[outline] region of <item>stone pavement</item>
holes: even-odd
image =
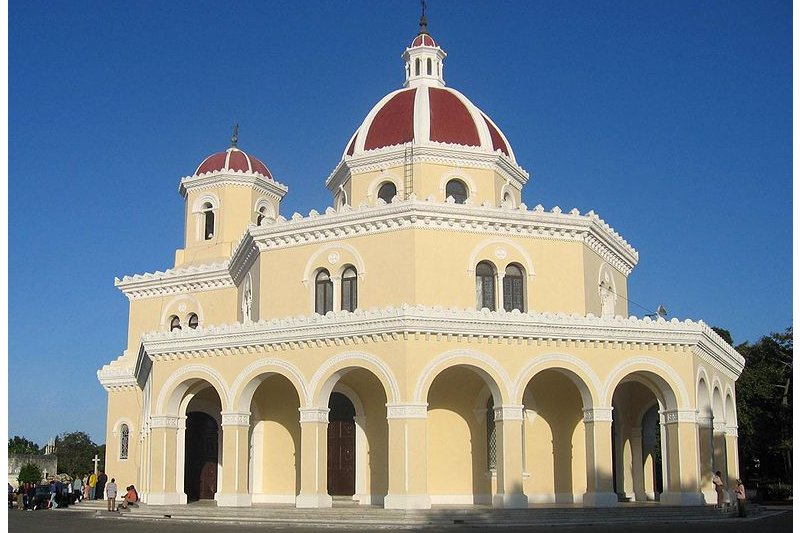
[[[80,512],[94,512],[98,518],[110,518],[183,521],[199,521],[207,523],[218,523],[308,527],[326,527],[356,529],[374,529],[378,528],[411,529],[436,528],[461,525],[470,527],[499,526],[517,527],[651,523],[679,523],[735,519],[735,510],[716,510],[713,506],[679,507],[662,506],[656,503],[623,503],[613,508],[585,508],[578,505],[532,505],[527,509],[494,509],[488,506],[472,506],[467,508],[455,506],[437,506],[429,510],[386,510],[379,507],[355,505],[351,502],[335,501],[334,507],[325,509],[298,509],[285,505],[256,504],[245,508],[218,507],[214,501],[195,502],[188,505],[164,506],[150,506],[143,504],[129,510],[109,514],[105,501],[85,501],[62,510]],[[777,511],[750,504],[748,518],[771,516]]]

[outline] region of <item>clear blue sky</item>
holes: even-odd
[[[13,1],[9,4],[9,435],[23,435],[41,444],[58,433],[82,430],[100,444],[105,440],[106,395],[96,378],[96,370],[118,356],[126,345],[128,301],[112,284],[115,276],[169,269],[182,242],[184,207],[176,186],[205,156],[228,147],[233,121],[240,123],[240,147],[264,160],[278,181],[290,187],[281,214],[322,210],[332,203],[323,183],[338,161],[348,139],[372,106],[404,81],[401,54],[418,30],[418,1],[279,2]],[[429,31],[448,53],[444,79],[489,114],[507,135],[521,165],[532,174],[522,198],[529,205],[596,211],[640,252],[640,262],[630,277],[630,298],[650,310],[663,303],[672,317],[699,319],[730,330],[737,344],[788,327],[792,321],[792,104],[791,51],[792,7],[790,1],[484,1],[428,0]],[[632,304],[632,314],[647,312]]]

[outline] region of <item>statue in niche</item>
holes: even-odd
[[[248,323],[252,322],[252,302],[253,302],[251,278],[249,274],[245,281],[242,300],[242,318],[244,323]]]
[[[615,308],[616,294],[613,287],[610,276],[608,272],[603,272],[602,279],[599,285],[599,292],[601,303],[601,316],[604,318],[613,318],[615,315]]]

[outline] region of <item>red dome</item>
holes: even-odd
[[[348,145],[345,155],[350,156],[362,152],[411,142],[416,145],[440,143],[470,147],[483,151],[499,151],[514,159],[513,153],[505,137],[491,120],[461,93],[450,88],[422,85],[418,87],[401,89],[388,95],[378,103],[368,115]]]
[[[438,46],[434,39],[430,35],[426,33],[419,33],[411,43],[410,48],[418,47],[421,46],[436,47]]]
[[[207,157],[197,168],[194,174],[197,175],[210,172],[250,172],[259,174],[269,179],[273,179],[269,170],[263,162],[236,147],[232,147],[223,152],[216,153]]]

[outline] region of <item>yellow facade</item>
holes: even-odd
[[[177,250],[173,269],[124,278],[116,284],[130,301],[128,339],[124,353],[97,373],[109,395],[106,468],[123,486],[134,483],[148,504],[172,504],[210,498],[227,507],[271,502],[307,507],[329,507],[339,497],[389,508],[424,508],[439,504],[491,504],[497,507],[522,507],[535,503],[582,503],[588,506],[613,505],[621,499],[699,505],[713,497],[710,472],[721,469],[731,480],[737,476],[735,384],[744,360],[703,322],[628,317],[627,280],[639,254],[596,214],[524,206],[521,193],[528,176],[486,117],[480,145],[457,145],[424,139],[369,150],[363,136],[380,110],[371,114],[327,182],[334,208],[285,218],[278,211],[286,187],[255,171],[226,168],[195,174],[180,181],[186,207],[184,248]],[[411,46],[405,55],[410,63],[416,56],[444,58],[438,46]],[[416,79],[409,65],[407,86],[443,91],[443,80]],[[465,196],[448,194],[454,180],[466,188]],[[387,182],[397,191],[391,198],[380,197]],[[478,122],[483,115],[464,104]]]

